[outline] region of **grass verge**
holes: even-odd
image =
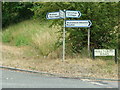
[[[41,59],[37,58],[36,54],[32,52],[31,54],[34,54],[36,55],[32,55],[36,57],[30,57],[29,55],[27,56],[24,54],[27,48],[25,47],[19,47],[3,45],[2,48],[3,48],[2,53],[3,54],[3,58],[2,62],[3,66],[8,66],[18,68],[30,70],[35,70],[40,71],[47,72],[55,74],[59,74],[70,77],[90,77],[99,78],[114,79],[118,79],[118,65],[114,63],[114,60],[107,60],[107,61],[99,59],[94,60],[86,58],[81,58],[77,57],[73,59],[67,59],[63,62],[62,63],[61,59],[43,59],[45,58]],[[28,49],[30,49],[29,47]]]

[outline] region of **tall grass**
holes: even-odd
[[[34,47],[35,46],[38,50],[39,48],[39,52],[44,56],[48,56],[48,54],[52,53],[55,49],[55,45],[58,39],[58,34],[57,33],[58,29],[56,28],[51,28],[43,26],[45,27],[39,29],[41,30],[37,31],[39,32],[37,33],[32,37]]]
[[[56,48],[56,45],[55,45],[58,40],[58,38],[60,35],[60,33],[57,33],[61,28],[57,26],[51,27],[48,26],[52,23],[48,21],[46,23],[45,21],[43,22],[36,20],[26,20],[28,21],[24,21],[20,23],[10,26],[4,29],[3,28],[2,38],[2,42],[12,44],[10,45],[21,46],[29,46],[36,50],[38,53],[40,55],[44,57],[48,57],[47,56],[51,58],[62,58],[62,45],[58,48]],[[87,48],[83,48],[81,51],[81,53],[77,53],[77,54],[72,52],[69,46],[69,44],[68,46],[66,42],[66,58],[73,58],[77,57],[81,58],[88,57]],[[114,57],[112,58],[112,57],[95,57],[98,58],[105,59],[107,58],[109,61],[109,59],[114,59]],[[91,51],[91,55],[92,57],[92,53]],[[67,33],[66,36],[67,38]],[[30,53],[29,55],[31,55]]]
[[[48,26],[52,23],[50,22],[42,22],[35,20],[26,20],[28,21],[24,21],[20,23],[7,27],[9,28],[3,29],[2,40],[4,43],[8,43],[12,45],[19,46],[27,46],[25,45],[31,46],[31,47],[36,49],[39,53],[40,54],[44,56],[47,56],[55,50],[55,43],[57,42],[58,38],[59,35],[58,35],[57,31],[59,31],[58,27],[50,27]]]

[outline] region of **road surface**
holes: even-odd
[[[95,81],[91,81],[83,79],[79,80],[81,79],[68,79],[55,77],[42,75],[33,73],[20,72],[8,70],[4,70],[0,69],[0,73],[2,70],[2,88],[118,88],[118,83],[115,81],[101,81],[97,82]]]

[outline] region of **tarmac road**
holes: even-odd
[[[97,82],[93,81],[95,82],[92,81],[81,79],[82,80],[78,79],[68,79],[56,77],[42,75],[33,73],[19,72],[10,70],[6,70],[0,69],[0,73],[2,70],[2,88],[118,88],[118,82],[116,81],[103,81],[105,82],[101,81]]]

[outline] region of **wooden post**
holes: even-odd
[[[92,51],[92,56],[94,60],[95,58],[94,48]]]
[[[117,56],[117,49],[115,49],[115,63],[117,64],[118,63]]]

